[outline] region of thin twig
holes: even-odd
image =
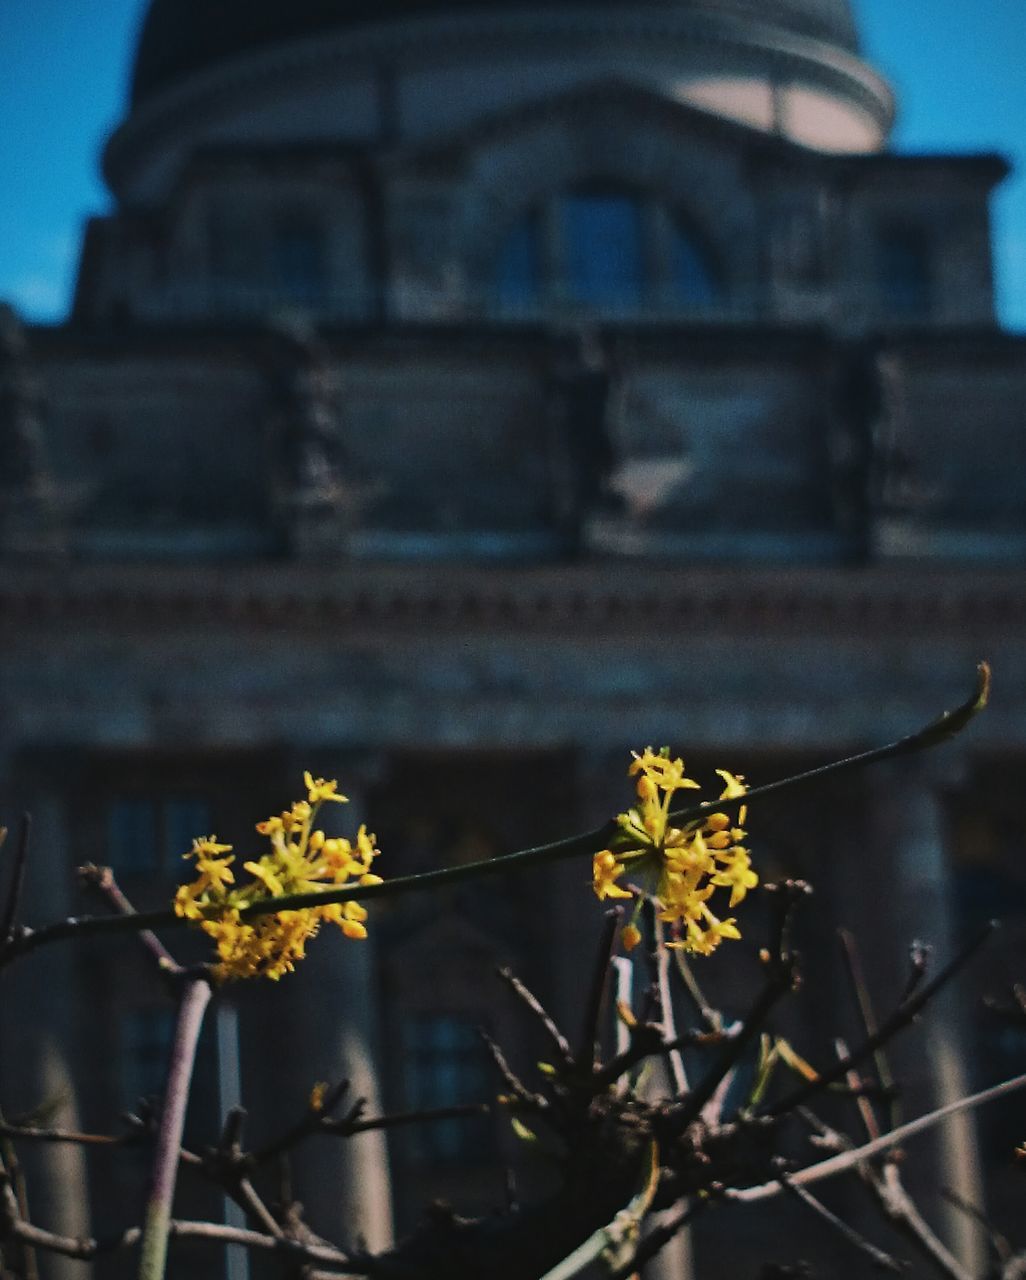
[[[568,1041],[540,1002],[521,980],[507,967],[500,967],[497,971],[500,978],[508,984],[516,995],[536,1017],[546,1032],[563,1066],[571,1066],[573,1061]]]
[[[850,1092],[854,1099],[868,1139],[873,1139],[880,1136],[881,1130],[871,1102],[862,1089],[857,1071],[853,1068],[846,1073],[846,1079]],[[850,1051],[845,1041],[839,1037],[834,1040],[835,1053],[840,1062],[850,1058]]]
[[[17,916],[23,894],[31,833],[32,819],[30,813],[26,812],[22,815],[14,863],[0,927],[0,944],[7,947],[14,938],[17,931]]]
[[[96,1134],[67,1130],[5,1124],[0,1124],[0,1138],[9,1139],[26,1139],[46,1144],[61,1143],[82,1145],[111,1146],[129,1145],[141,1140],[135,1132],[123,1135],[112,1135]]]
[[[945,1200],[972,1220],[987,1236],[995,1260],[1002,1265],[1014,1259],[1015,1254],[1008,1240],[998,1232],[985,1213],[977,1206],[965,1200],[950,1188],[945,1186],[940,1188],[940,1193]]]
[[[23,1221],[29,1221],[29,1209],[26,1182],[17,1152],[10,1140],[6,1138],[0,1144],[0,1174],[9,1179],[10,1205],[5,1207],[12,1209],[15,1217]],[[32,1248],[23,1242],[21,1260],[24,1273],[24,1280],[39,1280],[38,1264]],[[0,1111],[0,1123],[4,1118]],[[4,1217],[10,1216],[5,1210]]]
[[[957,1100],[914,1120],[859,1147],[855,1147],[793,1173],[790,1179],[800,1185],[808,1185],[848,1170],[930,1128],[952,1115],[984,1104],[1026,1087],[1026,1073],[973,1095]],[[726,1199],[745,1203],[770,1198],[780,1193],[779,1183],[775,1181],[751,1187],[727,1190],[723,1194]]]
[[[491,1105],[483,1102],[453,1105],[446,1107],[398,1113],[355,1121],[346,1127],[345,1132],[339,1127],[328,1126],[324,1131],[330,1133],[339,1133],[345,1136],[376,1130],[382,1130],[409,1125],[451,1119],[467,1118],[490,1114]]]
[[[922,1216],[918,1208],[901,1182],[899,1170],[893,1159],[888,1159],[880,1174],[872,1180],[872,1186],[887,1216],[916,1246],[946,1280],[974,1280],[972,1275],[951,1252],[940,1239]]]
[[[632,1030],[634,1025],[633,1004],[633,989],[634,963],[628,957],[613,956],[612,964],[615,975],[615,1002],[616,1008],[615,1031],[615,1057],[622,1057],[630,1048]]]
[[[653,1142],[647,1179],[644,1186],[616,1216],[613,1221],[598,1229],[570,1254],[545,1273],[540,1280],[572,1280],[604,1256],[608,1259],[628,1247],[630,1242],[637,1234],[654,1197],[659,1181],[658,1153]],[[636,1251],[630,1249],[632,1257]]]
[[[802,1186],[798,1185],[785,1173],[781,1172],[778,1176],[782,1187],[829,1225],[858,1250],[868,1256],[878,1268],[901,1274],[906,1267],[896,1259],[876,1246],[830,1210]]]
[[[878,1025],[862,966],[858,947],[854,936],[848,929],[840,928],[838,933],[847,974],[853,997],[862,1022],[864,1035],[867,1039],[878,1032]],[[873,1054],[879,1080],[884,1087],[894,1089],[895,1083],[884,1048],[880,1046]],[[875,1114],[870,1106],[868,1116],[865,1109],[860,1108],[870,1139],[879,1133]],[[901,1121],[900,1104],[895,1097],[890,1106],[890,1127],[894,1129]],[[902,999],[906,998],[913,992],[907,987]],[[846,1052],[840,1058],[851,1056]]]
[[[843,1078],[849,1070],[868,1058],[881,1046],[889,1042],[898,1031],[910,1024],[933,996],[955,976],[990,938],[997,927],[997,923],[992,921],[959,952],[955,956],[932,981],[921,987],[909,998],[903,1001],[876,1031],[848,1056],[820,1074],[815,1080],[809,1080],[763,1111],[768,1116],[779,1116],[803,1103],[835,1081]]]
[[[885,1215],[947,1280],[973,1280],[972,1276],[966,1271],[925,1220],[901,1181],[896,1153],[893,1149],[886,1154],[882,1169],[866,1160],[858,1164],[856,1171],[879,1203]],[[856,1145],[845,1135],[827,1125],[805,1107],[799,1107],[798,1112],[818,1132],[820,1145],[838,1152],[852,1152]]]
[[[203,1221],[173,1220],[169,1223],[169,1235],[178,1238],[188,1238],[218,1244],[238,1244],[255,1251],[276,1253],[295,1260],[331,1264],[345,1268],[351,1274],[367,1275],[371,1267],[370,1260],[354,1259],[330,1246],[301,1242],[285,1237],[274,1237],[252,1230]],[[9,1235],[42,1250],[81,1260],[88,1260],[135,1246],[142,1238],[142,1228],[133,1227],[108,1238],[70,1237],[47,1231],[18,1220],[9,1227]]]
[[[243,1176],[236,1179],[232,1187],[226,1187],[240,1208],[251,1218],[260,1224],[269,1235],[284,1238],[285,1232],[264,1203],[248,1178]]]
[[[254,1154],[252,1158],[255,1163],[262,1164],[284,1153],[321,1129],[325,1119],[330,1116],[350,1088],[350,1080],[343,1079],[327,1091],[319,1109],[310,1108],[300,1121],[278,1138],[271,1142]]]
[[[676,948],[673,953],[677,973],[695,1005],[697,1011],[711,1031],[718,1032],[722,1030],[723,1022],[722,1014],[708,1003],[684,952]]]
[[[603,930],[599,941],[590,984],[584,1007],[584,1016],[576,1061],[585,1075],[590,1074],[595,1064],[602,1006],[607,987],[610,964],[618,929],[622,921],[622,913],[618,908],[606,913]]]
[[[78,868],[78,875],[82,884],[94,889],[110,904],[118,915],[129,917],[137,915],[133,905],[118,885],[112,869],[107,866],[99,866],[90,863]],[[159,972],[168,977],[178,977],[185,971],[152,930],[143,929],[138,932],[138,940],[149,953],[157,966]]]
[[[668,1055],[683,1048],[715,1043],[719,1040],[710,1040],[711,1033],[688,1032],[671,1040],[665,1039],[662,1024],[640,1023],[629,1029],[629,1043],[627,1049],[600,1066],[596,1066],[588,1082],[593,1092],[598,1093],[647,1058]]]
[[[803,881],[785,881],[779,886],[765,886],[775,890],[774,900],[773,943],[768,957],[769,975],[762,990],[737,1031],[725,1044],[716,1060],[686,1099],[677,1122],[682,1130],[699,1117],[723,1080],[740,1059],[745,1049],[760,1031],[774,1005],[792,988],[794,980],[794,958],[789,947],[789,931],[791,917],[799,901],[812,891]]]
[[[666,1040],[672,1044],[678,1039],[669,983],[670,954],[664,944],[663,922],[655,915],[653,926],[654,961],[664,1035]],[[675,1096],[679,1098],[688,1091],[689,1086],[682,1056],[679,1047],[666,1050]]]
[[[535,1110],[547,1110],[550,1104],[545,1097],[528,1089],[512,1069],[501,1048],[483,1027],[478,1027],[477,1032],[490,1054],[507,1088],[517,1101]]]
[[[660,1221],[642,1238],[630,1261],[610,1272],[607,1280],[627,1280],[639,1273],[644,1264],[651,1260],[705,1209],[711,1202],[707,1199],[681,1202],[663,1214]]]
[[[157,1140],[140,1257],[139,1280],[164,1280],[172,1205],[182,1133],[196,1051],[204,1014],[212,994],[210,984],[205,976],[193,976],[186,980],[183,988]]]

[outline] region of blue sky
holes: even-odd
[[[97,167],[100,144],[121,113],[132,51],[145,0],[0,0],[0,251],[0,298],[10,299],[31,319],[57,320],[66,312],[83,219],[109,205]],[[899,93],[900,115],[894,140],[897,150],[997,150],[1009,156],[1018,170],[997,196],[993,210],[1000,314],[1009,327],[1026,331],[1026,59],[1026,0],[855,0],[867,55],[891,80]]]

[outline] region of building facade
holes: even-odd
[[[881,1002],[898,984],[905,943],[923,935],[944,955],[977,919],[999,908],[1014,921],[988,981],[1017,976],[1026,883],[1017,866],[1016,766],[1026,746],[1026,489],[1021,474],[1026,345],[994,320],[988,196],[1007,170],[1000,157],[894,154],[891,90],[861,57],[848,0],[503,3],[153,0],[141,33],[128,112],[103,155],[115,209],[86,226],[73,312],[64,325],[25,327],[7,310],[0,328],[0,800],[37,816],[31,907],[36,922],[76,910],[71,868],[109,861],[140,906],[166,902],[192,835],[213,830],[243,847],[252,822],[289,801],[304,768],[336,777],[379,833],[391,873],[507,851],[601,821],[623,805],[626,749],[667,741],[702,765],[737,767],[756,781],[907,732],[962,696],[981,656],[995,665],[996,702],[963,746],[798,801],[802,827],[767,809],[763,871],[815,881],[819,942],[839,923],[865,932]],[[256,1119],[300,1112],[313,1082],[344,1075],[392,1110],[445,1104],[491,1091],[472,1031],[482,1021],[515,1044],[521,1032],[490,971],[511,961],[569,1018],[595,923],[579,866],[537,884],[519,879],[375,913],[369,946],[321,941],[306,970],[269,994],[244,992],[212,1029],[197,1132],[232,1101],[235,1071]],[[41,1085],[96,1128],[158,1086],[169,1009],[130,948],[104,944],[52,953],[22,967],[0,1016],[8,1108],[36,1106]],[[470,1210],[502,1199],[500,1167],[516,1143],[486,1121],[405,1136],[312,1153],[300,1199],[329,1236],[360,1216],[373,1245],[439,1194]],[[950,1016],[909,1057],[913,1096],[948,1096],[1023,1048],[985,1025]],[[95,1224],[116,1226],[138,1173],[96,1169]],[[838,1000],[829,964],[810,983],[808,1038]],[[972,1130],[948,1133],[951,1175],[970,1191]],[[55,1227],[85,1227],[68,1196],[49,1205]],[[714,1278],[720,1251],[698,1236],[698,1275]],[[63,1176],[85,1177],[80,1155],[43,1156]],[[793,1261],[753,1229],[750,1257]],[[34,1016],[44,978],[54,1011],[45,1028]],[[966,1257],[980,1245],[958,1221],[950,1225]]]

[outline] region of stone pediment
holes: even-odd
[[[473,120],[472,124],[426,142],[404,144],[389,151],[382,160],[386,170],[413,172],[429,176],[450,174],[478,152],[486,151],[513,137],[541,128],[595,126],[607,121],[622,127],[626,120],[635,128],[653,128],[683,135],[732,153],[756,151],[766,156],[823,163],[828,158],[787,139],[662,93],[644,80],[617,76],[602,77],[557,94],[544,97]]]

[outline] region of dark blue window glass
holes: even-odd
[[[298,304],[314,305],[322,301],[325,293],[325,256],[323,236],[319,227],[303,219],[295,219],[281,223],[275,230],[273,245],[275,279],[283,297]]]
[[[643,265],[641,212],[639,202],[628,194],[595,192],[570,194],[562,203],[565,286],[570,299],[583,304],[614,309],[634,307],[641,302],[643,291]]]
[[[929,246],[922,230],[913,227],[891,226],[880,230],[877,243],[877,271],[880,296],[886,311],[907,318],[928,315],[932,301],[932,273]]]
[[[686,225],[677,224],[674,228],[672,244],[671,268],[676,295],[679,301],[696,306],[707,306],[721,298],[722,288],[716,267],[698,239]]]
[[[111,805],[108,815],[108,839],[107,860],[116,873],[136,874],[156,871],[159,867],[161,854],[157,805],[152,799],[145,797],[120,798]]]
[[[123,1015],[120,1025],[120,1051],[118,1056],[121,1078],[121,1102],[125,1108],[134,1108],[141,1098],[159,1098],[162,1092],[169,1062],[175,1022],[173,1009],[161,1006],[135,1009]]]
[[[501,311],[514,313],[528,310],[537,304],[541,293],[541,237],[539,215],[533,213],[518,222],[507,236],[500,251],[496,273],[496,295]]]
[[[108,809],[106,860],[118,875],[142,875],[168,871],[176,879],[182,867],[180,859],[192,846],[193,838],[211,835],[211,815],[209,805],[199,797],[152,794],[116,797]]]
[[[476,1022],[459,1016],[440,1015],[413,1015],[404,1020],[402,1029],[405,1105],[411,1110],[431,1110],[488,1100],[494,1092],[490,1060],[476,1029]],[[494,1132],[487,1117],[467,1117],[434,1121],[412,1127],[409,1134],[410,1157],[416,1161],[469,1162],[479,1163],[489,1158],[494,1150]]]
[[[209,805],[203,799],[188,797],[170,797],[163,804],[164,844],[172,872],[176,869],[176,861],[192,848],[193,839],[211,835],[212,820]]]

